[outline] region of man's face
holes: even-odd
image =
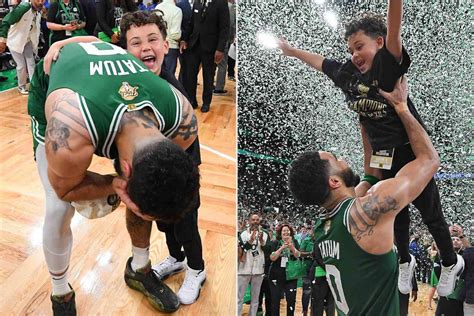
[[[127,51],[137,58],[141,60],[154,74],[159,75],[161,71],[161,67],[163,62],[164,57],[168,52],[168,42],[163,37],[157,25],[155,24],[148,24],[141,26],[133,26],[126,32],[127,47]]]
[[[36,11],[40,11],[42,8],[44,4],[44,1],[46,0],[31,0],[31,4]]]
[[[257,225],[257,227],[260,223],[260,219],[258,215],[252,215],[250,219],[250,225],[252,226]]]
[[[364,31],[360,30],[352,35],[348,38],[348,49],[352,56],[351,61],[357,68],[363,74],[369,71],[372,67],[373,60],[375,55],[383,46],[383,38],[380,36],[375,39],[371,38],[370,36],[366,35]]]
[[[346,187],[355,187],[360,181],[360,177],[354,173],[345,160],[341,159],[337,159],[337,158],[334,154],[327,152],[321,151],[319,152],[321,159],[326,160],[329,162],[331,170],[331,175],[336,175],[341,177]]]

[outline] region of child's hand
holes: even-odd
[[[389,93],[379,89],[379,93],[394,107],[397,112],[405,110],[408,110],[407,101],[408,92],[408,88],[407,79],[403,75],[397,82],[395,86],[393,91]]]
[[[284,55],[289,56],[293,56],[295,49],[295,48],[291,46],[285,38],[279,38],[277,42],[278,47],[279,47]]]

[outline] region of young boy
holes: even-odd
[[[389,92],[393,90],[397,80],[406,73],[410,64],[410,58],[407,52],[401,45],[402,0],[389,0],[386,26],[382,18],[373,14],[367,14],[350,22],[346,27],[345,38],[352,58],[344,63],[329,59],[321,55],[293,48],[284,38],[279,41],[279,46],[284,55],[295,57],[324,73],[344,92],[350,109],[358,113],[364,146],[364,164],[366,172],[370,169],[370,175],[366,175],[363,180],[367,189],[381,179],[393,178],[402,167],[415,158],[405,130],[394,110],[379,93],[379,89]],[[447,296],[453,291],[457,274],[462,271],[464,264],[463,259],[454,253],[447,224],[442,213],[439,194],[436,183],[433,178],[424,190],[413,203],[421,213],[423,221],[439,246],[443,267],[438,290],[440,296]],[[409,232],[409,218],[408,207],[405,207],[398,215],[395,222],[395,240],[400,258],[399,289],[404,295],[411,291],[411,278],[416,261],[408,252]],[[422,121],[409,98],[408,106],[415,118],[423,125]]]

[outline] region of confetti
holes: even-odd
[[[238,199],[240,216],[244,216],[250,211],[261,210],[266,206],[279,207],[278,217],[269,216],[269,222],[289,220],[295,225],[314,218],[317,211],[314,207],[303,207],[294,201],[287,189],[287,163],[304,151],[332,148],[338,156],[344,156],[355,172],[363,174],[362,149],[356,114],[347,109],[343,94],[328,78],[297,59],[284,56],[257,40],[257,34],[267,34],[271,38],[284,36],[293,46],[339,60],[348,59],[346,43],[343,39],[344,25],[356,15],[368,11],[386,15],[386,3],[358,1],[340,3],[339,2],[309,1],[239,1],[238,38],[239,51],[238,116],[239,177],[238,182],[239,192]],[[472,204],[473,129],[471,37],[469,33],[471,4],[464,2],[453,4],[436,1],[430,3],[409,1],[405,2],[402,32],[403,44],[407,49],[413,61],[408,73],[411,98],[429,130],[431,138],[440,155],[441,167],[436,177],[447,224],[461,222],[466,234],[474,238],[474,228]],[[411,208],[411,233],[431,237],[421,219],[418,211]],[[330,25],[327,12],[332,12],[334,24]]]

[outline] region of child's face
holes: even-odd
[[[126,34],[127,46],[127,51],[137,58],[141,60],[154,74],[159,75],[161,71],[164,55],[168,53],[168,42],[163,37],[157,25],[155,24],[148,24],[137,27],[133,24]]]
[[[361,30],[356,33],[352,34],[348,39],[348,49],[352,56],[351,61],[357,68],[363,74],[367,72],[372,68],[372,64],[375,54],[383,47],[384,41],[381,35],[374,39],[367,35]]]

